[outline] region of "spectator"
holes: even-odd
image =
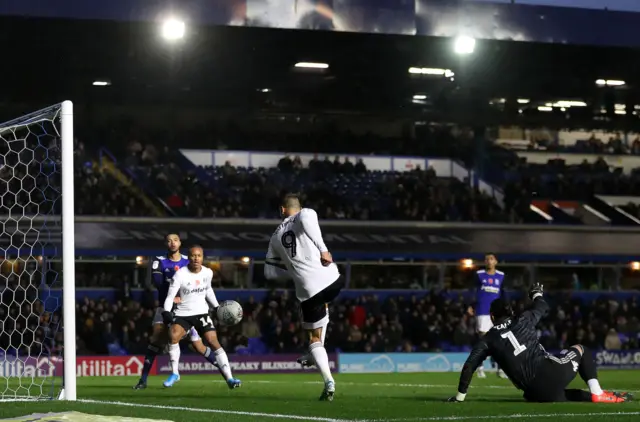
[[[622,344],[620,338],[618,334],[614,328],[610,328],[608,332],[605,339],[605,346],[604,344],[605,349],[610,350],[618,350],[622,349]]]

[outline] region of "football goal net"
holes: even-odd
[[[74,161],[73,104],[68,101],[0,124],[0,269],[0,400],[76,399],[76,377],[74,234]]]

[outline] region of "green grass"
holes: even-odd
[[[584,403],[537,404],[523,402],[520,394],[509,382],[490,375],[484,380],[474,378],[466,403],[444,403],[443,399],[456,393],[458,373],[430,373],[426,374],[336,375],[337,391],[334,402],[317,402],[323,386],[317,374],[291,375],[244,376],[242,389],[230,391],[217,376],[199,376],[187,375],[171,389],[163,389],[161,377],[150,377],[147,390],[135,391],[131,389],[137,380],[133,377],[78,378],[78,399],[100,401],[105,403],[81,402],[74,403],[54,401],[20,403],[10,402],[0,404],[0,418],[16,417],[34,413],[55,412],[70,410],[93,414],[112,415],[194,422],[215,421],[313,421],[336,422],[359,421],[445,421],[468,420],[507,421],[517,420],[559,422],[564,421],[640,421],[640,401],[615,405]],[[602,371],[601,382],[604,388],[640,392],[640,371]],[[578,379],[573,385],[579,389],[585,385]]]

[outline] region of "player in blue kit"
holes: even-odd
[[[475,311],[477,327],[477,331],[480,336],[484,336],[493,326],[490,314],[491,303],[502,296],[502,292],[504,280],[504,272],[497,270],[497,258],[495,254],[488,252],[485,256],[485,269],[477,270],[477,286]],[[478,377],[482,378],[486,377],[483,366],[480,366],[477,371]],[[506,374],[502,370],[498,368],[498,375],[502,378],[507,378]]]
[[[188,258],[180,253],[181,242],[178,234],[168,234],[166,237],[167,255],[155,257],[151,264],[151,279],[158,291],[159,304],[163,304],[167,296],[171,282],[175,272],[189,263]],[[157,355],[162,353],[168,341],[168,329],[163,320],[162,313],[165,309],[161,306],[157,308],[153,321],[153,332],[148,347],[140,380],[133,388],[137,390],[146,388],[149,373]],[[193,348],[213,365],[217,367],[215,356],[209,347],[206,347],[195,329],[191,329],[187,334],[190,338]],[[180,298],[176,297],[174,303],[180,303]]]

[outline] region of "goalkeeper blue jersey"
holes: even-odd
[[[163,304],[167,296],[171,282],[174,276],[176,271],[183,267],[188,265],[189,261],[185,255],[181,255],[180,261],[173,261],[164,256],[158,256],[153,258],[151,266],[151,274],[152,280],[158,292],[158,299],[160,304]]]

